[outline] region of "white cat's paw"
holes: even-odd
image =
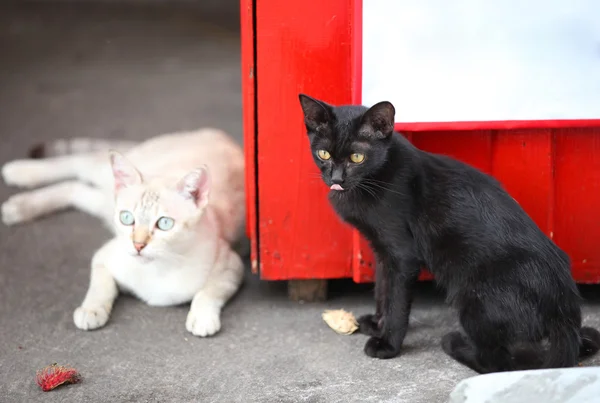
[[[186,322],[186,329],[194,335],[196,336],[205,337],[213,335],[219,331],[221,327],[220,317],[220,313],[218,310],[211,308],[199,308],[189,311]]]
[[[109,318],[109,314],[105,308],[101,306],[95,307],[85,307],[81,306],[76,309],[73,314],[73,319],[75,324],[77,328],[84,330],[93,330],[101,327],[105,325]]]
[[[27,188],[32,188],[36,186],[41,182],[39,177],[40,173],[36,166],[37,161],[25,160],[15,160],[7,163],[2,167],[1,172],[4,181],[6,185]]]
[[[6,225],[12,225],[24,222],[30,220],[33,215],[33,211],[26,194],[19,194],[11,197],[2,204],[0,208],[1,212],[2,222]]]

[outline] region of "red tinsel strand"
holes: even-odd
[[[43,391],[50,391],[61,385],[70,383],[73,384],[79,382],[81,378],[77,370],[54,364],[36,372],[36,379],[37,383]]]

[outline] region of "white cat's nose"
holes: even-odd
[[[142,242],[133,242],[135,249],[139,252],[137,253],[141,252],[141,250],[145,248],[147,244]]]

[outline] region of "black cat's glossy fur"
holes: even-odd
[[[360,331],[371,336],[363,349],[370,357],[389,358],[399,355],[407,331],[414,287],[421,268],[427,267],[446,291],[448,302],[458,310],[460,323],[464,332],[452,332],[442,338],[443,351],[458,361],[480,373],[536,368],[569,367],[575,365],[580,358],[594,354],[600,349],[600,333],[595,329],[581,326],[580,295],[571,274],[569,257],[547,237],[495,179],[455,159],[421,151],[393,130],[395,110],[390,102],[381,102],[369,109],[361,106],[333,106],[301,94],[300,99],[313,156],[326,184],[342,190],[330,190],[329,199],[339,217],[359,230],[370,243],[377,259],[375,288],[376,313],[359,318]],[[362,163],[354,163],[349,158],[354,152],[367,156]],[[318,157],[318,149],[327,151],[330,158],[325,160]]]

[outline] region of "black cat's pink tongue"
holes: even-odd
[[[338,191],[345,190],[338,184],[335,184],[331,185],[330,189],[333,190],[340,190]]]

